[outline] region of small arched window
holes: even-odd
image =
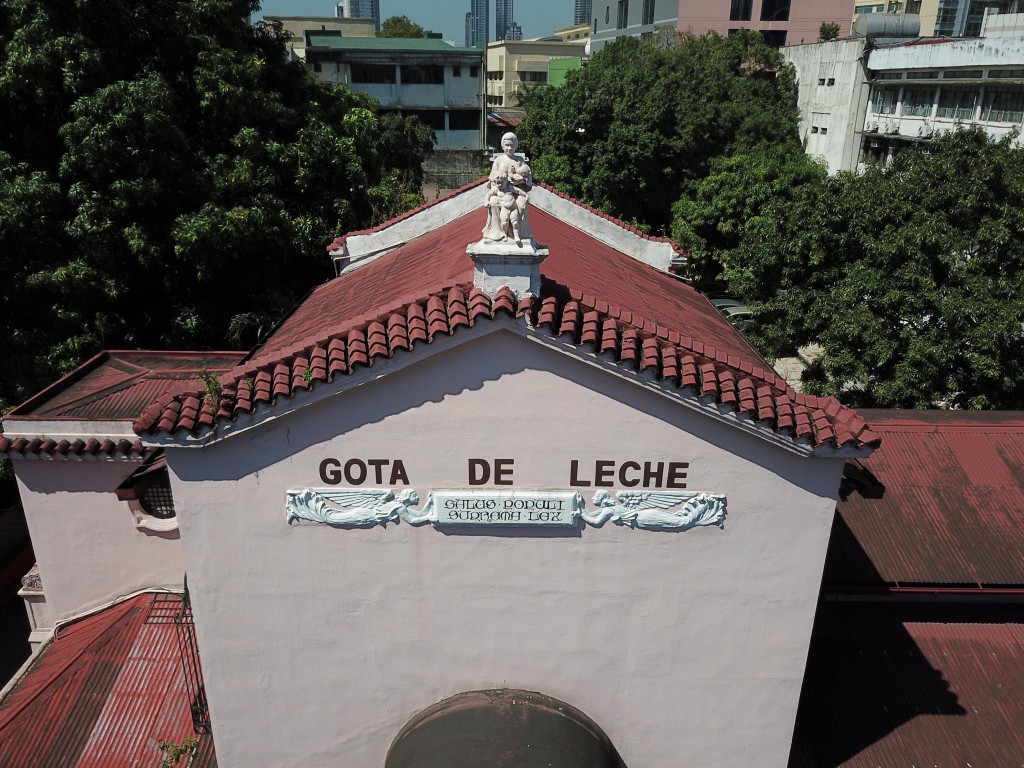
[[[134,518],[137,528],[157,532],[164,532],[176,530],[178,526],[167,466],[164,456],[160,453],[147,460],[127,478],[115,491],[118,498],[126,503]]]

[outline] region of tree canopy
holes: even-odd
[[[50,0],[7,0],[0,7],[0,101],[5,117],[0,124],[0,259],[6,276],[0,298],[8,330],[0,339],[0,408],[9,406],[102,347],[248,347],[310,288],[331,275],[324,247],[337,234],[384,220],[417,203],[423,155],[432,148],[433,133],[417,121],[381,114],[375,101],[340,87],[318,84],[301,63],[287,63],[280,28],[244,22],[259,5],[253,0]]]
[[[887,166],[870,166],[861,174],[841,174],[796,184],[790,194],[747,219],[744,234],[729,259],[730,284],[760,306],[758,342],[769,355],[812,340],[824,349],[806,384],[808,391],[835,395],[855,405],[885,407],[928,407],[941,402],[968,408],[1024,408],[1024,188],[1024,151],[1013,147],[1013,136],[996,141],[977,128],[947,134],[925,149],[905,149]]]
[[[426,34],[425,28],[413,22],[405,15],[388,17],[381,25],[381,29],[376,36],[383,38],[424,38]]]
[[[655,46],[627,36],[608,44],[583,68],[570,73],[563,87],[531,89],[523,98],[527,115],[518,133],[530,157],[535,176],[607,212],[659,232],[669,232],[673,204],[695,184],[706,177],[715,159],[775,145],[799,149],[794,75],[777,51],[765,45],[758,32],[742,30],[731,36],[680,34],[673,45]]]

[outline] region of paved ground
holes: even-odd
[[[776,372],[785,379],[797,391],[801,391],[801,375],[804,369],[822,353],[822,349],[817,343],[800,348],[797,352],[797,356],[780,358],[775,361],[774,366]]]

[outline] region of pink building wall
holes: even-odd
[[[578,707],[604,728],[629,766],[786,766],[843,458],[802,456],[755,434],[750,425],[691,410],[651,385],[632,382],[596,355],[578,353],[546,335],[531,335],[509,320],[506,330],[489,323],[431,343],[430,351],[400,354],[335,385],[337,390],[292,413],[275,410],[257,425],[201,448],[167,448],[220,766],[333,765],[379,768],[395,735],[416,712],[460,691],[504,687],[541,691]],[[422,500],[429,490],[465,487],[468,457],[514,459],[514,488],[567,489],[570,458],[593,468],[595,460],[688,461],[690,490],[726,494],[729,512],[723,529],[708,526],[678,533],[634,530],[611,524],[552,532],[533,529],[454,531],[402,523],[351,530],[286,523],[285,490],[324,486],[317,469],[326,457],[401,458]]]
[[[725,1],[710,3],[703,0],[679,0],[677,26],[680,31],[689,31],[699,35],[712,30],[726,36],[731,29],[743,28],[786,32],[785,45],[816,42],[821,22],[834,22],[840,25],[839,37],[847,36],[851,31],[853,4],[848,0],[792,0],[788,21],[761,21],[761,13],[765,0],[752,0],[752,11],[750,21],[730,20],[731,3]]]

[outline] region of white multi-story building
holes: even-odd
[[[982,38],[906,40],[878,44],[867,52],[862,38],[786,48],[782,53],[798,70],[802,136],[807,153],[823,158],[831,172],[855,170],[862,162],[885,161],[907,146],[931,141],[934,137],[967,125],[981,126],[994,139],[1024,128],[1024,37],[1005,34],[1019,23],[1022,15],[987,15]]]
[[[308,32],[306,60],[321,81],[342,84],[376,98],[384,109],[415,115],[434,130],[438,149],[481,149],[483,145],[482,73],[483,55],[481,48],[455,47],[441,40],[431,39],[344,38],[336,34]]]

